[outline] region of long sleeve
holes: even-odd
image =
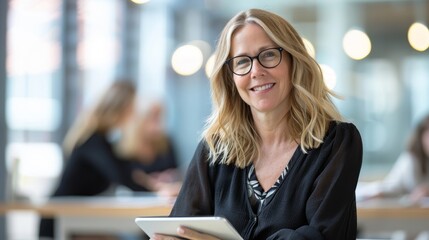
[[[315,180],[310,194],[305,204],[305,214],[308,224],[301,226],[296,229],[283,229],[270,236],[268,239],[330,239],[356,239],[356,212],[355,189],[358,179],[362,162],[362,144],[360,135],[355,127],[350,125],[342,124],[335,129],[335,133],[330,135],[325,141],[327,144],[322,147],[317,159],[312,159],[312,161],[322,163],[322,168],[320,168],[320,173]],[[307,160],[311,159],[311,152],[310,152]]]
[[[359,183],[358,187],[356,192],[358,199],[363,200],[377,196],[390,197],[398,197],[411,192],[420,182],[419,178],[421,174],[417,170],[416,161],[411,154],[407,152],[402,152],[388,173],[383,179],[371,182],[367,182]]]
[[[93,134],[88,140],[74,150],[66,163],[66,165],[61,177],[59,185],[53,196],[90,196],[99,194],[107,190],[111,184],[123,185],[135,191],[142,191],[147,190],[132,180],[132,162],[120,160],[114,152],[112,146],[102,134]]]
[[[257,214],[253,212],[247,190],[247,174],[246,169],[238,168],[232,165],[218,164],[209,164],[207,159],[208,155],[204,142],[200,143],[190,164],[182,189],[172,210],[171,216],[183,216],[212,215],[226,217],[244,239],[281,239],[296,240],[340,239],[345,240],[356,239],[357,218],[356,211],[355,190],[362,162],[362,142],[359,132],[353,124],[340,123],[332,125],[320,147],[304,153],[298,148],[290,161],[289,171],[276,191]]]
[[[416,170],[415,161],[410,153],[405,152],[400,155],[392,168],[387,176],[381,181],[379,192],[385,196],[398,196],[402,194],[410,193],[417,185],[417,181],[416,178],[418,174],[415,170]]]
[[[212,188],[209,177],[208,168],[208,156],[204,150],[205,146],[203,142],[200,142],[191,161],[187,171],[186,177],[171,213],[170,216],[184,216],[207,215],[213,215],[213,197]]]
[[[105,179],[113,183],[125,186],[133,190],[138,191],[147,190],[142,186],[137,184],[132,178],[132,173],[133,167],[132,160],[124,160],[120,159],[113,149],[113,146],[108,142],[106,138],[101,135],[95,135],[89,139],[87,144],[84,148],[85,153],[86,157],[85,158],[93,167],[94,171],[97,171]]]

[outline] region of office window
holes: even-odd
[[[60,167],[54,167],[61,163],[60,147],[53,140],[54,132],[58,130],[61,119],[58,89],[60,79],[59,74],[61,63],[60,25],[61,17],[61,0],[55,0],[37,1],[11,0],[9,8],[7,35],[8,46],[6,55],[7,69],[6,119],[8,130],[7,161],[7,168],[9,173],[14,176],[13,182],[15,194],[19,194],[25,197],[33,196],[38,197],[37,185],[39,177],[48,177],[57,175]],[[40,152],[40,145],[49,146]]]
[[[102,90],[120,77],[129,77],[136,72],[128,74],[124,73],[126,59],[124,56],[130,55],[130,51],[139,52],[129,47],[124,35],[136,32],[135,36],[139,36],[137,26],[127,29],[126,20],[138,13],[137,9],[128,15],[131,5],[125,1],[115,0],[81,0],[77,1],[61,0],[32,1],[24,0],[11,0],[10,5],[7,32],[8,43],[7,56],[7,80],[6,120],[9,133],[7,152],[7,167],[9,174],[13,175],[14,191],[25,197],[42,197],[49,193],[61,171],[63,160],[61,146],[64,135],[78,114],[94,102]],[[33,187],[39,181],[43,190]],[[35,189],[36,195],[30,189]],[[138,46],[132,43],[132,47]]]
[[[98,96],[101,90],[109,85],[117,77],[118,65],[121,59],[122,50],[121,47],[122,21],[122,5],[123,1],[115,0],[81,0],[77,2],[77,51],[76,55],[78,70],[77,80],[79,84],[80,99],[81,107],[84,108],[93,102]]]

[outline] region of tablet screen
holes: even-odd
[[[136,224],[149,236],[152,237],[156,233],[162,234],[166,235],[177,236],[177,229],[180,225],[200,232],[212,235],[221,239],[230,240],[241,240],[243,239],[226,218],[210,216],[211,217],[139,217],[135,219]]]

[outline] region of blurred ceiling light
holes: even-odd
[[[414,22],[410,27],[408,31],[408,40],[410,44],[415,50],[420,51],[425,51],[429,46],[429,30],[426,25],[423,24],[418,22]]]
[[[308,39],[304,38],[302,38],[305,47],[310,56],[313,56],[311,57],[315,58],[315,49],[313,45]]]
[[[211,55],[207,61],[205,66],[205,70],[206,76],[210,78],[214,67],[215,57],[215,55]]]
[[[130,0],[134,3],[139,4],[143,4],[148,2],[151,0]]]
[[[349,30],[345,35],[343,39],[343,48],[346,54],[351,58],[355,60],[360,60],[365,58],[371,51],[371,42],[369,38],[365,32],[358,30]]]
[[[203,63],[203,54],[201,50],[197,47],[193,45],[185,45],[178,48],[173,54],[171,63],[174,70],[177,73],[184,76],[188,76],[193,74],[197,72],[201,67]]]
[[[326,85],[330,90],[334,89],[336,85],[337,79],[335,71],[329,66],[324,64],[320,64],[320,67],[322,71],[324,81]]]
[[[209,43],[205,41],[201,40],[196,40],[189,42],[189,44],[195,46],[199,48],[203,54],[204,59],[209,57],[212,50],[211,51],[211,47]]]

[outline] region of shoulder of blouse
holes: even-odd
[[[86,148],[88,147],[93,148],[94,146],[98,146],[108,144],[107,136],[99,132],[95,132],[91,134],[90,134],[87,139],[78,146],[77,146],[76,150],[78,148]]]
[[[356,126],[352,123],[348,122],[334,121],[332,121],[324,138],[324,142],[326,141],[333,140],[333,138],[338,137],[350,137],[348,136],[355,137],[361,139],[361,137],[359,131]]]

